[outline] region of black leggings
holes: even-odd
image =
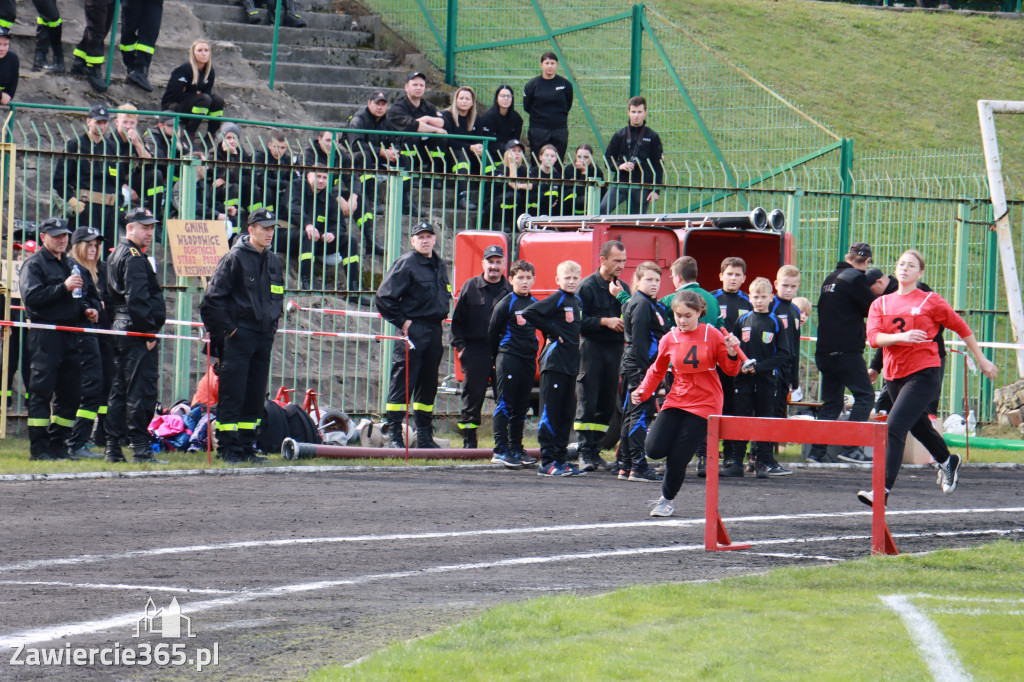
[[[217,93],[188,93],[183,95],[182,99],[171,106],[170,110],[176,112],[219,117],[224,115],[225,99]],[[189,135],[195,135],[203,119],[191,118],[183,118],[181,123]],[[207,120],[207,131],[210,136],[215,135],[222,123],[218,120]]]
[[[943,371],[941,367],[922,369],[905,377],[887,381],[886,388],[893,402],[887,419],[888,437],[886,456],[886,489],[892,489],[902,464],[907,433],[911,433],[929,452],[938,463],[943,463],[951,456],[944,440],[935,430],[928,415],[928,406],[941,390]]]
[[[685,478],[685,470],[697,449],[707,439],[707,419],[678,408],[666,408],[661,411],[648,432],[646,442],[647,457],[651,459],[666,459],[666,471],[662,487],[662,494],[665,499],[673,500],[679,491]]]

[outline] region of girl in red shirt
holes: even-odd
[[[908,250],[899,257],[895,273],[899,286],[897,292],[877,298],[870,307],[867,328],[867,339],[870,346],[883,349],[883,373],[893,405],[887,418],[888,438],[886,457],[886,499],[900,470],[908,430],[922,443],[939,465],[938,483],[945,494],[952,493],[956,487],[961,458],[958,454],[950,453],[942,437],[935,430],[927,413],[927,407],[940,392],[943,375],[935,337],[941,325],[957,333],[974,356],[981,371],[992,380],[996,375],[996,366],[982,355],[981,349],[967,324],[938,293],[921,291],[917,286],[925,270],[925,260],[917,250]],[[870,506],[873,501],[872,491],[860,491],[857,498]]]
[[[674,380],[663,407],[648,434],[645,445],[647,456],[652,459],[666,459],[666,472],[662,485],[662,496],[650,513],[654,516],[670,517],[674,511],[673,501],[685,478],[685,469],[697,449],[707,439],[707,417],[722,413],[723,389],[715,368],[720,366],[727,375],[734,376],[740,372],[741,364],[737,355],[739,340],[732,334],[724,335],[712,326],[698,322],[706,309],[706,303],[700,295],[692,291],[680,291],[673,298],[672,309],[677,327],[661,338],[657,356],[638,388],[629,396],[634,405],[640,405],[656,391],[671,364],[673,369]]]

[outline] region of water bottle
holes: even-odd
[[[78,299],[83,298],[83,287],[80,286],[75,288],[72,292],[73,298]],[[72,274],[82,277],[81,270],[77,264],[72,267]]]
[[[970,409],[967,421],[967,430],[970,435],[976,434],[977,424],[977,420],[974,411]]]

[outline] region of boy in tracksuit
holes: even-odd
[[[789,365],[791,354],[789,342],[779,321],[770,311],[773,298],[772,284],[766,279],[759,277],[752,282],[750,289],[750,299],[753,311],[745,314],[736,321],[734,333],[740,340],[740,347],[750,360],[746,363],[735,381],[735,404],[738,416],[777,417],[777,394],[782,388],[782,373]],[[775,459],[772,442],[756,441],[751,445],[757,478],[788,475],[793,472],[780,466]],[[741,459],[747,443],[740,441]]]
[[[720,273],[722,288],[712,293],[719,304],[721,317],[724,321],[724,333],[734,333],[736,321],[743,315],[751,310],[749,297],[740,290],[745,281],[747,268],[744,259],[737,257],[727,257],[722,261]],[[744,477],[743,459],[745,446],[741,441],[727,441],[723,443],[722,467],[719,476],[726,477]],[[718,369],[718,373],[723,389],[724,398],[722,415],[738,415],[735,404],[735,378]]]
[[[512,264],[509,274],[513,291],[497,301],[492,310],[488,330],[488,334],[492,356],[496,357],[495,367],[497,401],[493,419],[495,445],[492,460],[514,470],[535,464],[537,460],[526,454],[522,443],[525,419],[534,382],[538,344],[535,327],[526,321],[524,310],[538,300],[530,294],[535,278],[535,267],[523,259]]]
[[[661,284],[661,269],[656,263],[648,261],[638,265],[634,273],[633,286],[634,293],[623,309],[624,334],[626,342],[621,364],[622,384],[626,398],[624,402],[619,454],[620,465],[618,479],[633,481],[660,481],[662,477],[656,474],[648,464],[645,452],[647,432],[655,413],[655,400],[653,396],[635,406],[628,397],[640,385],[658,353],[659,343],[666,331],[667,309],[655,298]]]
[[[543,407],[538,432],[542,460],[538,476],[578,476],[581,472],[575,464],[567,462],[567,445],[574,414],[575,382],[580,363],[579,351],[581,304],[575,293],[581,278],[581,266],[573,261],[564,261],[558,265],[556,279],[559,289],[541,301],[532,304],[523,311],[524,318],[543,333],[547,341],[541,356],[540,400]]]

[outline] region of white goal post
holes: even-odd
[[[1007,209],[1006,199],[994,118],[995,113],[1014,114],[1024,114],[1024,101],[978,100],[978,107],[981,132],[990,188],[991,200],[996,221],[996,230],[1010,319],[1016,350],[1018,378],[1024,378],[1024,306],[1021,299],[1021,290],[1015,260],[1014,248]]]

